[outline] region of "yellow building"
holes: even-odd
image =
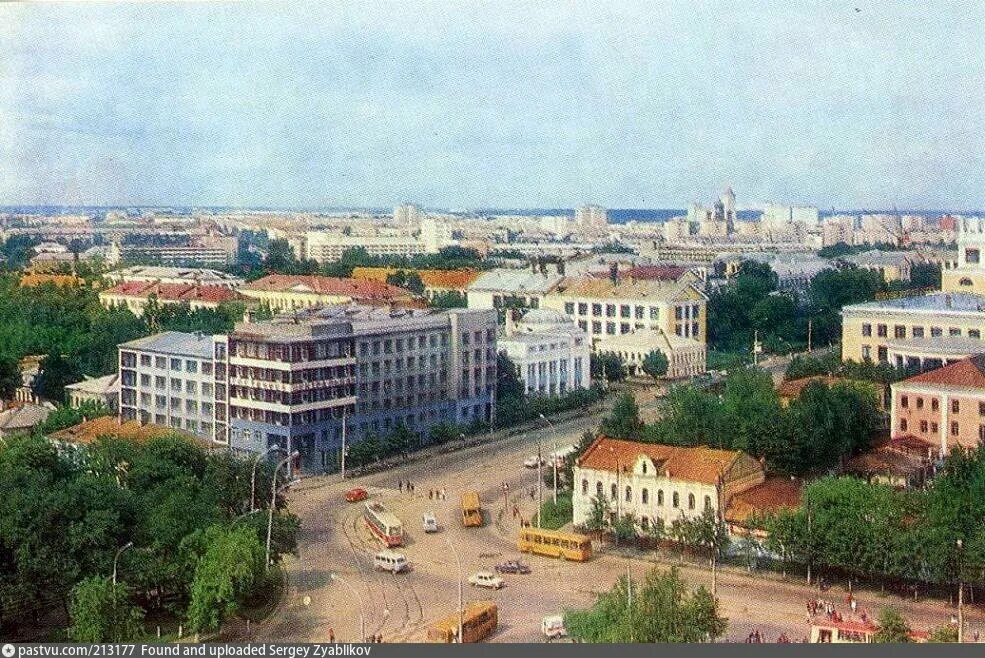
[[[425,290],[425,294],[430,300],[435,294],[454,291],[464,294],[467,287],[479,277],[479,271],[468,269],[407,269],[383,267],[364,267],[360,266],[353,269],[351,278],[371,280],[386,283],[388,278],[392,275],[402,271],[408,274],[415,273],[420,277]]]
[[[580,279],[564,280],[557,290],[544,296],[541,306],[562,311],[578,323],[580,328],[590,334],[596,343],[604,338],[630,334],[637,330],[659,330],[669,336],[692,339],[702,344],[706,344],[707,298],[690,280],[644,280],[621,277],[604,278],[586,277]]]
[[[985,219],[979,218],[960,218],[958,225],[958,253],[957,268],[942,268],[942,290],[946,292],[964,292],[985,295],[985,262],[982,257],[985,252]]]
[[[407,290],[374,280],[364,279],[272,274],[247,284],[239,289],[239,293],[268,305],[273,311],[284,311],[325,305],[344,304],[352,302],[374,305],[380,305],[390,303],[408,303],[413,301],[413,295]]]
[[[842,360],[891,362],[897,365],[926,365],[936,366],[953,359],[956,354],[964,355],[981,341],[985,328],[985,296],[973,294],[941,292],[927,295],[871,302],[847,306],[842,309]],[[985,342],[980,342],[980,351],[985,352]]]

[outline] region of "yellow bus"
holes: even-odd
[[[534,528],[523,528],[520,533],[517,547],[520,551],[577,561],[588,561],[592,555],[591,538],[586,535]]]
[[[464,642],[469,643],[480,642],[494,631],[498,625],[498,608],[495,603],[486,601],[467,603],[461,619]],[[457,612],[433,624],[428,631],[428,638],[429,642],[446,643],[454,643],[458,641],[458,631],[460,620]]]
[[[481,527],[483,523],[479,496],[477,492],[473,491],[468,491],[462,495],[462,503],[463,523],[465,527]]]

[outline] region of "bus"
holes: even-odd
[[[403,540],[402,524],[400,520],[386,509],[381,502],[369,501],[365,503],[364,519],[371,532],[387,547],[401,546]]]
[[[462,505],[463,523],[465,527],[482,527],[483,521],[480,504],[479,494],[474,491],[468,491],[462,495]]]
[[[518,543],[519,551],[577,561],[588,561],[592,555],[592,547],[590,537],[586,535],[534,528],[523,528],[520,533]]]
[[[468,603],[461,618],[462,634],[466,643],[478,643],[495,631],[498,625],[498,608],[495,603],[486,601]],[[456,643],[458,639],[458,632],[460,617],[457,612],[431,625],[428,631],[428,641],[438,643]]]

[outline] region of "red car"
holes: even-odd
[[[350,490],[345,493],[345,497],[346,501],[351,502],[357,502],[365,500],[368,498],[368,493],[365,489],[361,488],[355,488]]]

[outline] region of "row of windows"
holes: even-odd
[[[680,492],[673,491],[671,497],[671,507],[680,508]],[[624,488],[624,502],[633,503],[633,494],[631,485]],[[640,504],[649,504],[649,491],[646,487],[641,489],[640,496]],[[596,481],[596,496],[601,500],[604,495],[604,484],[600,481]],[[689,510],[694,510],[696,506],[696,498],[693,493],[689,493],[687,503]],[[610,488],[610,500],[616,502],[618,495],[617,485],[613,483]],[[664,506],[664,491],[660,488],[657,492],[656,505]],[[583,479],[581,485],[582,495],[589,495],[589,483],[588,479]],[[704,498],[704,509],[712,509],[712,498],[707,494]]]
[[[938,423],[921,420],[919,424],[919,431],[923,434],[937,434],[939,427]],[[956,421],[950,423],[950,435],[956,437],[960,435],[960,424]],[[899,425],[900,431],[909,431],[908,419],[900,419]],[[985,426],[980,426],[979,431],[979,435],[980,439],[984,436]]]
[[[170,384],[170,391],[175,392],[179,392],[183,391],[189,395],[198,395],[199,391],[199,383],[191,380],[183,380],[179,378],[170,378],[170,382],[165,377],[156,375],[153,379],[153,385],[155,389],[163,391],[168,389],[168,384]],[[201,395],[207,398],[211,397],[213,393],[213,384],[204,381],[201,385]],[[144,373],[140,375],[140,386],[148,389],[152,386],[152,376]],[[127,377],[123,383],[128,386],[135,385]]]
[[[424,349],[428,347],[435,348],[439,346],[444,347],[448,345],[448,335],[445,331],[438,334],[410,336],[404,338],[388,339],[368,341],[361,341],[358,348],[360,356],[399,353],[405,350]]]
[[[907,339],[907,327],[904,325],[893,325],[893,335],[895,339]],[[921,326],[914,326],[910,328],[910,336],[913,338],[925,338],[925,327]],[[885,324],[878,324],[876,327],[876,336],[882,338],[888,338],[888,333],[889,327]],[[936,338],[943,337],[943,328],[938,326],[933,326],[929,328],[929,336]],[[862,337],[872,337],[872,325],[869,323],[863,323],[861,327]],[[962,336],[962,329],[958,327],[948,327],[948,337],[958,337]],[[981,339],[981,331],[978,329],[967,329],[967,337]]]
[[[582,316],[588,316],[590,307],[592,317],[602,317],[604,312],[605,317],[612,318],[617,317],[617,305],[613,304],[583,303],[565,302],[565,313],[571,316],[577,315]],[[659,307],[653,306],[648,307],[639,305],[633,306],[625,304],[618,306],[618,317],[625,319],[632,319],[643,320],[648,313],[649,319],[654,321],[659,319]]]

